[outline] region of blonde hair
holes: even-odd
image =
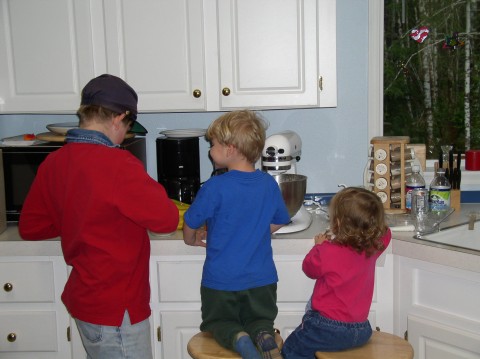
[[[330,205],[330,214],[331,230],[335,237],[333,242],[353,248],[356,252],[360,253],[364,252],[368,258],[377,251],[384,249],[384,245],[381,239],[387,229],[384,209],[380,199],[375,193],[362,188],[353,187],[349,187],[340,191],[334,196]]]
[[[267,124],[259,115],[252,111],[248,110],[238,110],[223,115],[216,119],[209,127],[206,133],[206,137],[208,141],[215,139],[222,145],[233,145],[250,163],[254,163],[260,158],[265,144]]]
[[[110,121],[113,117],[119,115],[119,113],[98,105],[81,105],[77,111],[77,116],[79,119],[79,125],[86,124],[92,122],[102,123]],[[134,122],[129,116],[125,116],[122,120],[126,125]]]

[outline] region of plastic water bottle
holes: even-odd
[[[451,186],[449,181],[445,176],[445,169],[439,168],[436,175],[432,181],[430,185],[430,208],[432,212],[441,213],[450,210],[450,200]]]
[[[412,207],[412,191],[416,189],[420,189],[425,188],[425,181],[423,177],[420,173],[420,167],[417,165],[412,165],[412,173],[407,177],[405,182],[406,208],[409,212]]]

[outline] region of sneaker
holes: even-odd
[[[261,332],[257,335],[256,340],[257,348],[258,348],[263,359],[283,359],[280,350],[277,345],[273,336],[266,332]]]

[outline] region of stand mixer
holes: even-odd
[[[284,131],[266,138],[265,146],[262,152],[262,169],[272,175],[278,183],[291,217],[291,222],[287,225],[279,229],[275,234],[290,233],[301,231],[309,227],[312,221],[311,214],[303,207],[303,202],[306,190],[306,182],[307,176],[297,175],[297,163],[301,157],[302,142],[298,134],[292,131]]]

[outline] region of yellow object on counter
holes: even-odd
[[[177,230],[181,230],[183,229],[184,219],[184,214],[186,211],[190,206],[190,205],[179,201],[174,199],[171,200],[175,203],[179,212],[179,222],[177,228]]]

